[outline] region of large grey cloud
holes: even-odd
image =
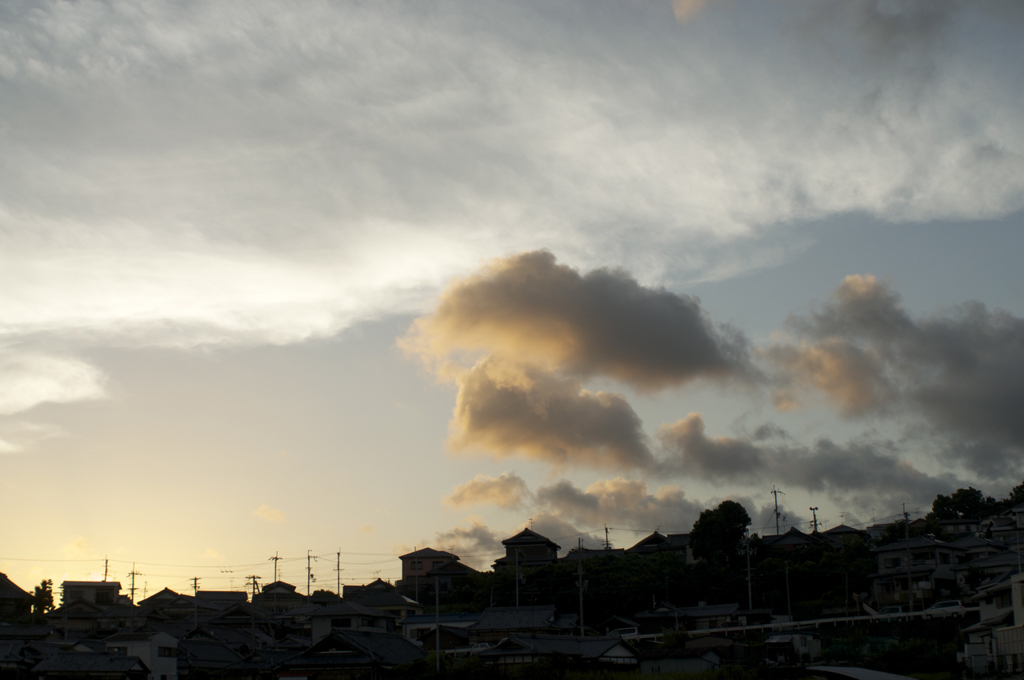
[[[600,268],[583,274],[557,261],[552,253],[538,250],[492,261],[477,274],[454,282],[444,292],[436,310],[416,321],[404,346],[431,357],[442,357],[460,350],[483,351],[514,359],[540,363],[565,374],[583,377],[608,376],[641,388],[654,389],[685,382],[701,376],[726,377],[750,371],[746,340],[738,330],[712,323],[697,298],[642,286],[624,270]]]
[[[797,445],[787,439],[754,441],[748,438],[708,437],[701,414],[692,413],[686,417],[661,428],[659,438],[666,455],[659,464],[666,474],[680,474],[712,481],[719,484],[732,483],[755,485],[769,479],[815,492],[823,492],[835,499],[844,499],[864,508],[871,508],[880,502],[892,505],[908,499],[916,503],[929,503],[939,493],[946,493],[964,483],[954,475],[947,473],[936,476],[922,471],[902,459],[901,447],[889,441],[869,441],[840,444],[823,437],[810,446]]]
[[[826,305],[808,315],[790,318],[789,325],[799,343],[777,344],[764,353],[783,370],[779,402],[788,406],[799,400],[801,388],[822,391],[848,415],[915,413],[925,418],[931,429],[948,435],[948,453],[982,474],[1015,473],[1021,469],[1024,443],[1024,320],[1007,313],[991,310],[974,301],[944,312],[915,319],[904,309],[899,296],[885,283],[870,276],[847,276]]]

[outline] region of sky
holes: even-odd
[[[745,505],[757,534],[775,533],[774,489],[779,491],[780,528],[869,524],[927,512],[935,495],[970,485],[998,498],[1024,479],[1024,286],[1019,261],[1024,245],[1024,5],[1002,1],[888,0],[574,0],[523,2],[76,2],[27,0],[0,5],[0,512],[0,569],[26,590],[43,579],[136,579],[139,596],[163,588],[241,589],[250,574],[306,587],[308,561],[319,588],[400,576],[399,554],[430,545],[484,570],[502,553],[500,542],[526,525],[569,547],[629,546],[651,531],[686,533],[702,510],[729,498]]]

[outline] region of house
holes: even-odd
[[[781,664],[791,664],[803,661],[816,659],[821,656],[821,641],[817,636],[807,633],[793,633],[775,635],[765,639],[765,651],[767,659]]]
[[[61,652],[40,661],[32,670],[32,674],[40,680],[80,680],[85,677],[94,680],[147,680],[150,671],[137,657],[123,656],[119,654],[87,652]]]
[[[967,602],[978,602],[980,621],[962,630],[961,633],[967,636],[963,651],[958,653],[958,660],[975,674],[986,673],[994,669],[994,661],[998,654],[996,643],[996,630],[1014,625],[1012,594],[1012,578],[1019,571],[1015,568],[1006,570],[1000,574],[990,578],[980,584],[976,593]]]
[[[837,547],[838,537],[818,533],[806,534],[795,527],[791,527],[785,533],[778,535],[761,537],[764,545],[785,550],[792,550],[803,547],[820,546]]]
[[[727,663],[744,663],[747,659],[747,646],[733,638],[716,635],[707,635],[693,638],[685,642],[686,649],[707,650],[714,651],[720,661]]]
[[[30,611],[33,596],[12,582],[4,573],[0,573],[0,620],[16,618]]]
[[[479,572],[475,569],[459,562],[457,557],[454,558],[427,572],[427,578],[431,580],[442,593],[452,591],[457,580]]]
[[[698,673],[703,671],[718,669],[721,665],[721,659],[715,649],[705,648],[671,647],[646,650],[639,655],[639,669],[642,674],[687,673]]]
[[[428,575],[430,571],[437,569],[448,562],[453,560],[457,561],[458,557],[451,553],[435,550],[428,547],[398,556],[402,563],[402,577],[396,584],[399,591],[417,601],[420,601],[420,587],[429,592],[433,592],[434,584],[434,577]]]
[[[506,568],[529,568],[557,563],[560,546],[543,536],[529,529],[524,529],[516,535],[502,541],[506,551],[506,555],[496,560],[493,566],[495,570]]]
[[[140,659],[149,671],[148,680],[178,680],[178,639],[166,633],[155,631],[133,632],[115,634],[104,640],[107,652],[119,654]]]
[[[422,614],[424,610],[422,605],[408,597],[393,590],[389,592],[371,591],[361,591],[358,595],[345,598],[344,602],[352,602],[393,615],[400,620],[408,616],[414,616]]]
[[[484,610],[476,623],[469,628],[472,642],[495,642],[512,635],[545,634],[568,635],[577,627],[578,616],[574,614],[568,615],[560,615],[554,605],[541,605],[518,607],[491,607]]]
[[[565,635],[532,634],[528,635],[512,635],[500,641],[497,645],[479,654],[480,659],[497,667],[500,675],[512,675],[513,667],[535,662],[545,658],[559,658],[570,661],[572,665],[634,667],[638,665],[638,651],[618,636],[602,637],[584,637]]]
[[[335,629],[340,629],[360,631],[387,632],[394,633],[397,616],[357,603],[344,601],[340,604],[319,608],[310,614],[312,638],[314,644],[326,637]]]
[[[870,537],[868,532],[851,527],[844,524],[840,524],[820,533],[823,535],[832,539],[837,539],[841,542],[847,539],[860,539],[868,541]]]
[[[1011,576],[1011,599],[1013,610],[1013,625],[993,630],[996,638],[994,649],[996,654],[994,665],[997,671],[1017,673],[1024,669],[1024,574],[1019,573]]]
[[[253,604],[275,612],[284,612],[307,604],[306,597],[300,593],[296,592],[296,586],[280,581],[275,581],[262,587],[261,591],[252,597]]]
[[[373,582],[363,585],[350,585],[346,584],[342,586],[342,597],[345,599],[354,599],[364,594],[371,593],[394,592],[396,588],[393,584],[378,577]]]
[[[445,628],[458,628],[467,630],[478,622],[481,615],[477,613],[442,613],[437,615],[433,614],[406,616],[402,622],[402,633],[405,638],[412,641],[419,641],[439,624]]]
[[[961,548],[965,551],[957,556],[958,564],[962,564],[969,563],[1006,551],[1007,547],[1004,543],[990,539],[981,538],[974,535],[967,535],[959,538],[951,543],[951,545]]]
[[[695,607],[680,607],[663,601],[651,609],[638,613],[633,617],[640,623],[642,633],[659,633],[666,629],[682,629],[690,631],[722,628],[727,622],[735,622],[740,609],[738,603],[711,605],[702,603]]]
[[[697,561],[693,554],[688,534],[671,534],[663,535],[656,531],[624,551],[628,554],[651,554],[657,552],[677,552],[683,554],[688,564],[692,564]]]
[[[99,605],[132,604],[128,597],[120,595],[121,587],[120,582],[96,581],[66,581],[61,584],[62,596],[62,604],[79,600]]]
[[[577,548],[571,548],[566,555],[560,558],[560,562],[573,562],[595,558],[620,558],[625,556],[625,550],[621,549],[603,548],[599,549]]]
[[[49,624],[69,632],[89,633],[113,633],[121,628],[130,626],[137,621],[141,622],[143,617],[140,608],[130,604],[100,605],[81,598],[64,603],[59,607],[46,613],[44,617]]]
[[[878,570],[873,576],[873,597],[879,606],[902,604],[918,607],[926,606],[937,599],[949,597],[956,587],[957,578],[954,568],[967,553],[965,548],[924,536],[912,538],[873,548],[878,560]]]
[[[402,637],[392,633],[335,629],[326,637],[313,644],[309,649],[282,662],[276,675],[281,680],[301,678],[305,680],[337,680],[349,678],[367,678],[371,680],[382,677],[383,673],[396,666],[411,663],[423,658],[424,654],[418,647]]]

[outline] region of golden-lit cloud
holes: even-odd
[[[372,533],[375,529],[373,525],[361,525],[358,529],[359,533],[368,534]]]
[[[608,376],[640,389],[652,390],[681,384],[699,377],[724,377],[744,374],[749,368],[746,339],[736,330],[712,323],[696,298],[643,286],[621,269],[597,269],[585,274],[558,262],[549,251],[533,251],[491,261],[477,273],[448,285],[434,311],[418,319],[400,344],[407,352],[420,356],[435,365],[460,353],[491,354],[579,377]]]
[[[889,388],[884,378],[880,360],[873,352],[849,345],[839,340],[827,340],[819,343],[767,348],[765,355],[784,370],[787,377],[786,385],[778,388],[774,396],[775,404],[779,410],[786,411],[799,406],[800,400],[797,391],[803,387],[812,387],[828,395],[844,414],[851,415],[863,414],[886,399]]]
[[[217,551],[216,549],[212,548],[207,548],[204,553],[204,557],[217,560],[223,560],[224,556]]]
[[[524,480],[514,473],[503,473],[497,478],[482,474],[478,474],[475,478],[464,484],[456,487],[451,494],[444,499],[445,504],[455,508],[478,504],[485,504],[505,508],[521,507],[530,497],[529,490]]]
[[[639,417],[620,394],[585,391],[578,380],[559,376],[536,367],[510,363],[490,356],[461,376],[449,442],[455,451],[482,451],[497,457],[517,455],[546,462],[560,468],[568,466],[588,466],[627,469],[648,466],[650,459]]]
[[[252,514],[257,517],[270,522],[284,522],[284,515],[283,511],[264,504],[258,507]]]

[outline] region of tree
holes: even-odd
[[[704,509],[695,523],[690,535],[690,540],[695,557],[705,559],[711,562],[731,562],[738,553],[738,547],[744,536],[746,528],[751,522],[750,517],[741,504],[726,499],[715,509]]]
[[[978,519],[995,511],[998,505],[994,498],[985,496],[980,490],[969,487],[965,489],[958,489],[951,495],[938,494],[933,502],[932,509],[926,519],[933,520]]]
[[[32,599],[32,611],[34,615],[41,615],[54,609],[54,600],[52,587],[53,583],[51,579],[45,579],[39,585],[35,587]]]

